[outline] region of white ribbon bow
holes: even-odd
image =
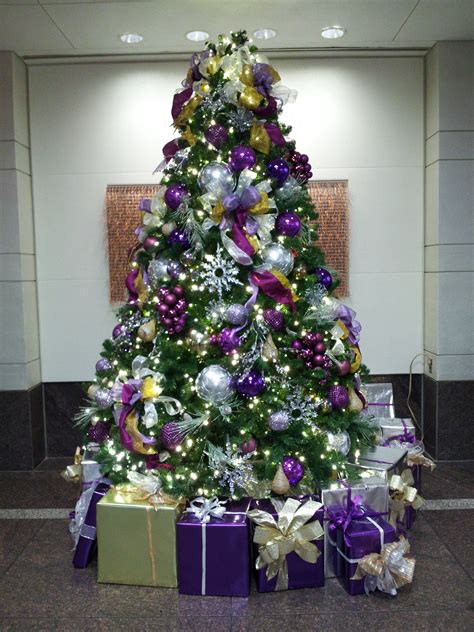
[[[160,490],[162,485],[161,480],[150,472],[145,475],[138,472],[132,471],[128,471],[127,476],[128,480],[139,489],[144,491],[147,495],[153,496],[157,494]]]
[[[221,520],[225,512],[225,507],[226,501],[221,501],[215,496],[209,499],[202,496],[200,496],[191,501],[189,506],[186,512],[195,514],[201,523],[205,524],[209,522],[212,516]]]

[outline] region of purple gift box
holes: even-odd
[[[288,554],[286,558],[288,570],[288,590],[306,588],[323,587],[325,582],[324,571],[324,538],[312,540],[320,552],[320,554],[315,564],[305,561],[294,551]],[[277,584],[277,575],[268,581],[266,574],[266,568],[256,570],[256,578],[257,590],[260,592],[274,592]],[[274,503],[268,499],[262,499],[252,501],[252,509],[256,509],[264,511],[272,515],[275,520],[278,521],[278,512]],[[323,527],[324,513],[324,508],[321,506],[315,513],[312,519],[307,524],[317,520]],[[319,502],[319,497],[315,496],[297,496],[295,498],[303,503],[307,500],[314,500]],[[254,544],[254,568],[258,553],[259,546]],[[277,499],[275,503],[283,505],[282,500]]]
[[[209,516],[209,522],[202,522],[196,514],[186,509],[177,523],[178,586],[180,594],[217,595],[247,597],[250,591],[250,529],[247,514],[250,504],[250,498],[244,498],[238,501],[228,501],[225,507],[226,511],[221,518]]]
[[[97,504],[106,493],[110,487],[108,483],[100,482],[96,486],[92,494],[83,523],[81,524],[73,558],[73,565],[77,568],[86,568],[90,562],[96,550],[96,520]],[[77,519],[77,505],[75,519]],[[87,491],[83,493],[87,494]]]
[[[352,596],[365,593],[365,579],[352,579],[357,569],[359,559],[371,553],[380,553],[383,545],[397,540],[396,531],[385,519],[379,516],[365,516],[352,519],[344,532],[343,527],[339,525],[336,530],[337,552],[340,562],[341,573],[340,578],[348,593]]]

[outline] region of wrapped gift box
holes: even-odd
[[[115,488],[109,491],[97,505],[98,565],[98,582],[152,586],[177,587],[176,540],[176,522],[184,507],[184,502],[171,500],[167,503],[158,504],[152,499],[136,499],[140,495],[134,492]]]
[[[192,505],[201,506],[200,498],[195,500],[182,515],[177,524],[177,541],[179,590],[180,594],[215,595],[245,597],[249,595],[250,587],[250,529],[247,514],[250,504],[249,497],[238,501],[229,501],[225,503],[225,512],[219,517],[214,517],[211,512],[202,522],[202,516],[192,510]]]
[[[395,412],[393,392],[393,388],[391,383],[365,383],[363,386],[363,391],[366,397],[367,403],[367,408],[363,410],[361,414],[366,415],[370,415],[376,418],[395,418]]]
[[[324,538],[322,537],[310,541],[320,550],[316,563],[308,562],[301,558],[296,551],[290,552],[286,557],[288,573],[288,590],[324,586],[325,581],[324,572]],[[280,499],[263,499],[252,501],[252,509],[268,512],[278,523],[278,516],[284,505],[284,501]],[[256,573],[257,591],[262,592],[274,592],[277,586],[277,576],[267,580],[267,568],[260,568]],[[318,522],[322,529],[324,517],[324,508],[320,505],[307,524]],[[308,500],[313,500],[319,503],[319,496],[302,496],[294,498],[303,504]],[[259,546],[254,543],[254,559],[256,560],[259,554]]]
[[[337,552],[341,568],[340,579],[347,591],[351,595],[365,594],[364,579],[352,579],[357,569],[358,562],[361,558],[370,553],[380,553],[383,545],[396,541],[396,530],[384,518],[376,516],[370,516],[352,519],[344,534],[343,527],[338,527],[336,531],[337,547]]]
[[[96,550],[97,536],[97,505],[107,492],[109,488],[108,484],[104,482],[98,482],[83,492],[76,505],[75,511],[69,527],[75,541],[75,549],[73,559],[73,565],[77,568],[85,568],[90,562]]]
[[[407,452],[406,448],[401,448],[380,446],[376,446],[363,451],[360,456],[352,455],[350,463],[351,467],[361,471],[361,476],[376,476],[388,481],[393,474],[400,474],[402,470],[406,468],[407,464]]]
[[[388,445],[385,443],[391,439],[400,438],[400,441],[408,433],[414,437],[416,433],[415,427],[411,418],[382,418],[378,417],[377,423],[381,433],[381,445]]]
[[[321,498],[325,511],[324,530],[325,534],[324,543],[324,561],[325,565],[324,572],[326,578],[337,576],[342,572],[340,559],[337,555],[337,543],[329,529],[329,514],[334,514],[347,507],[349,494],[353,498],[359,496],[363,506],[370,506],[374,511],[388,516],[389,500],[388,484],[384,479],[377,477],[369,477],[355,481],[337,481],[326,485],[321,488]]]

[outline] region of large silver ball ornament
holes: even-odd
[[[230,168],[226,164],[217,162],[211,162],[201,170],[198,177],[198,183],[201,189],[207,193],[211,193],[218,197],[221,197],[231,192],[234,187],[234,176]]]
[[[217,405],[221,405],[229,399],[233,391],[231,382],[232,378],[230,374],[226,369],[219,365],[210,365],[202,370],[197,377],[195,384],[197,394],[202,399],[210,403]]]
[[[326,434],[328,447],[339,452],[345,456],[349,453],[351,443],[349,435],[346,431],[342,431],[338,433],[333,433],[327,430]]]
[[[111,389],[106,388],[99,388],[95,394],[95,399],[98,409],[106,409],[112,406],[114,402],[114,400]]]
[[[285,275],[289,274],[293,268],[294,260],[292,253],[287,249],[277,243],[269,243],[263,250],[261,255],[265,265],[275,269]]]
[[[170,263],[170,260],[163,258],[159,258],[152,260],[149,264],[147,272],[149,281],[152,286],[158,285],[161,281],[165,281],[170,279],[167,268]]]
[[[290,417],[287,411],[281,410],[271,413],[268,419],[268,426],[273,430],[279,432],[286,430],[290,424]]]

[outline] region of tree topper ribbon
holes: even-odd
[[[405,469],[401,475],[392,475],[389,484],[391,492],[389,503],[390,509],[389,523],[396,527],[398,522],[403,522],[406,506],[412,506],[416,511],[420,508],[424,502],[422,497],[418,495],[418,491],[414,486],[414,480],[413,475],[410,469]]]
[[[257,570],[267,568],[266,573],[267,581],[277,576],[276,591],[288,589],[288,576],[287,555],[293,551],[308,563],[315,564],[320,554],[319,549],[312,541],[323,537],[324,532],[318,520],[307,524],[322,505],[318,502],[309,500],[303,504],[299,500],[288,498],[278,515],[278,523],[270,513],[257,509],[251,511],[247,514],[256,525],[253,541],[259,545],[259,553],[256,563]]]
[[[404,585],[412,582],[415,568],[415,559],[407,556],[410,550],[409,542],[402,536],[398,542],[387,544],[382,547],[381,553],[371,553],[363,557],[358,563],[357,569],[352,579],[358,580],[365,577],[365,590],[367,594],[377,589],[393,596],[397,594],[397,590]]]
[[[215,496],[208,499],[202,496],[199,496],[190,502],[186,513],[192,513],[199,519],[202,524],[206,524],[210,521],[211,517],[222,519],[222,518],[226,511],[225,507],[226,501],[221,501]]]

